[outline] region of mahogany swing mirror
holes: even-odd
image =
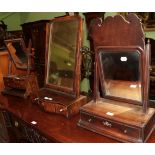
[[[60,17],[53,19],[49,25],[48,29],[47,40],[46,63],[45,72],[46,70],[45,81],[45,86],[39,92],[39,102],[41,107],[46,111],[54,113],[58,113],[64,115],[68,117],[78,112],[79,111],[79,107],[85,103],[85,97],[80,95],[80,68],[81,58],[80,51],[82,38],[82,19],[78,16],[63,16],[65,17]]]
[[[50,32],[49,40],[48,45],[49,43],[47,56],[46,71],[46,86],[50,88],[62,90],[63,91],[68,92],[74,95],[77,95],[76,85],[77,85],[79,81],[77,80],[78,76],[74,75],[76,74],[76,69],[78,72],[78,65],[79,61],[77,59],[79,56],[79,50],[81,45],[80,44],[80,40],[81,34],[79,19],[75,17],[67,17],[71,19],[65,20],[56,18],[50,26]]]
[[[15,39],[5,40],[5,44],[8,50],[9,55],[11,60],[14,64],[17,69],[20,69],[27,70],[28,66],[28,53],[23,39],[22,38],[19,38]]]
[[[27,49],[26,47],[23,39],[21,38],[16,38],[18,39],[13,39],[5,40],[5,44],[7,48],[9,55],[9,71],[8,75],[3,77],[5,88],[3,91],[3,94],[16,96],[26,98],[30,95],[31,91],[31,85],[28,83],[33,81],[33,82],[35,81],[35,77],[29,74],[34,70],[33,66],[31,62],[33,61],[31,58],[31,41],[29,42],[29,46]],[[14,73],[12,72],[13,68],[13,64],[15,66],[16,72]]]
[[[148,95],[149,76],[149,72],[150,44],[145,45],[144,38],[144,34],[140,20],[135,14],[129,14],[125,19],[122,15],[117,15],[113,17],[107,17],[103,22],[101,18],[94,20],[91,30],[90,34],[93,40],[94,45],[95,49],[95,62],[94,99],[80,109],[80,119],[78,125],[87,129],[95,132],[123,142],[145,142],[153,131],[155,122],[155,109],[149,108]]]

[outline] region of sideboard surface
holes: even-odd
[[[47,139],[48,140],[43,142],[54,142],[73,143],[71,142],[80,143],[115,143],[119,141],[117,141],[112,139],[92,132],[84,129],[77,126],[77,123],[79,119],[79,114],[69,119],[66,118],[60,115],[55,114],[47,113],[43,111],[36,105],[31,103],[29,99],[22,99],[17,97],[9,96],[4,96],[0,95],[0,108],[5,111],[9,113],[20,122],[21,122],[28,128],[29,128],[34,131],[37,132]],[[148,140],[147,142],[152,143],[150,142],[155,142],[155,132],[153,132],[151,136]],[[16,121],[15,122],[15,126],[19,126]],[[37,142],[35,141],[30,141],[33,142]],[[37,124],[33,123],[36,122]]]

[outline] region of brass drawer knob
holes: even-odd
[[[64,109],[60,109],[60,112],[64,111]]]
[[[89,120],[88,118],[88,122],[91,122],[92,121],[91,117]]]
[[[17,126],[18,128],[19,124],[16,120],[14,124],[16,128]]]
[[[126,128],[124,131],[125,135],[127,132]]]
[[[152,67],[150,66],[149,65],[149,70],[152,71]]]
[[[66,108],[62,108],[58,111],[62,112],[66,110]]]
[[[103,125],[111,128],[112,126],[112,124],[107,121],[103,121],[102,123]]]

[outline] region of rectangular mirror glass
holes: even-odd
[[[58,22],[60,21],[54,22],[52,23],[50,27],[50,34],[48,56],[47,81],[46,79],[47,84],[54,85],[61,87],[63,87],[74,90],[73,89],[74,82],[75,76],[75,66],[76,62],[75,60],[77,47],[77,43],[78,31],[79,23],[77,19],[71,19],[73,20],[69,20]]]
[[[107,52],[102,50],[99,55],[101,64],[100,68],[101,68],[103,78],[101,78],[104,88],[104,90],[103,91],[105,96],[111,96],[115,97],[128,99],[133,100],[140,102],[141,102],[142,98],[141,93],[141,76],[140,78],[141,73],[140,68],[140,54],[137,50],[137,52],[115,52]]]

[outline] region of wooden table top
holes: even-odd
[[[34,129],[35,129],[40,132],[43,136],[47,137],[49,140],[58,142],[73,143],[71,142],[78,143],[115,143],[119,141],[117,141],[112,139],[92,132],[77,126],[77,123],[79,119],[79,115],[77,115],[69,119],[68,119],[63,116],[55,114],[47,113],[41,110],[39,106],[31,103],[28,98],[26,100],[16,97],[8,96],[4,96],[0,95],[0,108],[5,110],[11,113],[23,121],[29,126],[29,125]],[[153,132],[151,136],[148,140],[147,142],[155,142],[155,132]],[[35,125],[31,124],[32,121],[36,121],[38,123]]]
[[[8,51],[6,50],[0,50],[0,56],[4,55],[8,55]]]

